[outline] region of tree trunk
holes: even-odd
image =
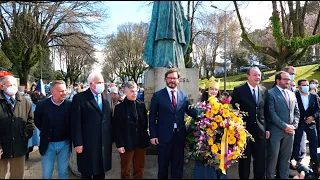
[[[19,78],[20,80],[20,86],[24,86],[27,87],[27,85],[29,73],[30,70],[26,70],[25,72],[21,73]]]
[[[288,62],[284,59],[280,58],[278,58],[276,62],[276,70],[277,72],[283,70],[284,68],[284,66],[285,68],[287,64],[283,62]]]

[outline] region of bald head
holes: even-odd
[[[248,82],[252,87],[255,87],[260,83],[261,79],[261,72],[259,68],[257,67],[252,67],[248,70],[247,74]]]

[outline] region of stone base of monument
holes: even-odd
[[[144,99],[147,109],[149,109],[150,104],[152,96],[154,92],[164,88],[166,87],[165,78],[165,73],[170,69],[168,68],[152,68],[147,71],[145,75]],[[192,68],[185,68],[183,69],[179,69],[181,74],[181,79],[178,88],[188,94],[191,104],[195,103],[198,101],[199,97],[199,73],[198,69]]]
[[[78,171],[77,162],[77,156],[75,151],[73,147],[72,150],[72,151],[70,155],[69,166],[70,169],[73,174],[79,177],[81,177],[81,173]]]

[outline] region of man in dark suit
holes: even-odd
[[[293,155],[298,165],[304,157],[300,155],[300,145],[302,138],[303,132],[307,133],[307,137],[309,142],[309,146],[311,158],[311,163],[316,167],[318,167],[317,152],[318,143],[318,139],[316,125],[316,120],[318,116],[319,107],[319,103],[316,95],[309,92],[309,83],[307,79],[302,79],[298,81],[299,91],[296,92],[296,96],[300,113],[300,119],[298,127],[295,131],[294,143],[293,148]]]
[[[66,86],[65,81],[59,80],[51,83],[50,87],[51,97],[38,102],[36,109],[34,113],[35,123],[36,127],[40,130],[41,135],[40,138],[40,142],[39,151],[41,155],[42,175],[42,179],[52,179],[52,176],[54,168],[54,163],[57,157],[58,169],[58,179],[68,179],[68,164],[70,155],[71,137],[70,128],[69,109],[71,102],[70,100],[66,100]]]
[[[189,108],[190,103],[187,94],[177,89],[177,86],[181,77],[179,70],[176,68],[171,68],[165,74],[165,79],[167,87],[154,93],[151,100],[149,120],[149,127],[151,142],[152,144],[157,145],[158,159],[158,179],[168,179],[168,169],[170,161],[171,163],[171,179],[182,179],[184,160],[184,155],[185,139],[187,134],[184,119],[185,113],[193,117],[197,117],[197,110]]]
[[[243,120],[246,124],[246,128],[253,137],[255,141],[248,140],[244,153],[247,158],[243,158],[239,159],[239,179],[248,179],[250,175],[251,156],[253,157],[254,179],[261,179],[265,178],[265,170],[266,164],[265,159],[266,135],[265,126],[266,126],[264,114],[265,94],[265,88],[259,85],[261,78],[261,73],[258,67],[253,67],[248,70],[247,75],[248,81],[243,85],[234,88],[231,103],[235,109],[237,102],[240,106],[240,111],[248,112],[248,116],[245,116]]]
[[[276,85],[271,89],[267,91],[267,101],[266,103],[268,107],[267,109],[268,119],[270,122],[268,124],[270,132],[269,144],[268,148],[267,159],[267,170],[266,175],[268,179],[274,179],[275,171],[277,163],[279,162],[279,168],[278,166],[279,175],[281,179],[288,179],[289,175],[289,163],[292,152],[294,132],[298,125],[299,117],[300,115],[297,102],[295,95],[292,91],[288,90],[290,78],[288,72],[281,71],[275,75],[275,79]]]
[[[104,94],[101,93],[104,91],[104,80],[101,73],[91,73],[88,77],[88,82],[90,85],[89,89],[74,96],[71,106],[71,114],[72,136],[73,144],[77,153],[77,161],[78,169],[81,174],[83,179],[91,178],[98,179],[105,179],[105,172],[111,169],[112,142],[111,127],[111,119],[112,115],[110,106]]]

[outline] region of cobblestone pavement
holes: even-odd
[[[41,160],[40,155],[37,148],[36,147],[34,151],[30,153],[30,159],[26,161],[25,168],[25,174],[24,178],[27,179],[41,179]],[[157,177],[157,156],[155,155],[147,155],[146,159],[145,174],[145,179],[156,179]],[[115,148],[113,152],[112,163],[112,169],[106,173],[106,179],[120,179],[120,159],[119,155],[116,151],[116,149]],[[185,164],[184,169],[184,179],[192,179],[193,177],[193,164],[190,160],[190,162]],[[228,170],[228,178],[231,179],[239,179],[238,176],[238,167],[236,163],[235,165]],[[69,179],[80,179],[80,177],[75,176],[69,169]],[[57,179],[58,177],[57,172],[57,168],[56,166],[53,175],[53,179]],[[308,164],[310,159],[308,155],[303,161],[303,164]],[[253,177],[252,172],[250,177],[252,179]],[[293,172],[292,169],[291,172]],[[252,171],[252,167],[251,170]]]

